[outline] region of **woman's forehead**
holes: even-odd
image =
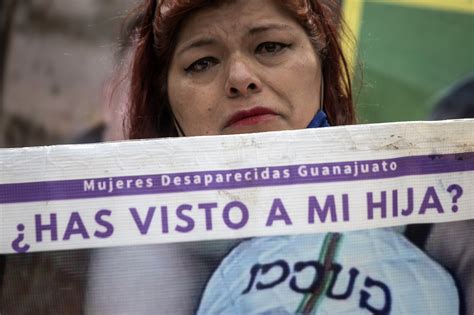
[[[234,0],[236,1],[225,2],[216,6],[201,9],[193,13],[183,21],[178,40],[179,42],[183,42],[197,35],[203,35],[203,31],[208,34],[224,32],[230,35],[236,32],[251,34],[253,30],[257,30],[262,27],[270,26],[280,26],[276,28],[289,28],[297,26],[297,24],[288,13],[283,10],[278,1],[270,0]]]

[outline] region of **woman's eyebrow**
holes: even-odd
[[[293,29],[290,25],[286,24],[276,23],[267,23],[269,24],[264,24],[256,26],[250,28],[249,27],[248,34],[254,36],[259,34],[262,33],[273,30],[293,30]]]
[[[178,55],[180,55],[186,51],[193,48],[199,48],[199,47],[215,45],[217,42],[216,40],[212,38],[205,37],[203,38],[198,38],[194,40],[192,40],[186,43],[183,48],[178,49],[177,54]]]
[[[278,23],[269,23],[255,26],[249,28],[247,32],[249,36],[255,36],[262,33],[275,30],[294,30],[290,25]],[[205,46],[209,46],[217,44],[217,42],[214,38],[210,37],[202,37],[190,41],[185,43],[183,47],[178,49],[176,55],[180,55],[186,51],[193,48],[199,48]]]

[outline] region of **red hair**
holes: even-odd
[[[139,9],[143,21],[138,29],[136,48],[131,67],[131,77],[130,104],[128,116],[128,134],[131,139],[165,137],[177,136],[172,112],[167,93],[167,79],[170,62],[176,45],[177,35],[183,20],[197,10],[212,6],[220,6],[225,0],[145,0]],[[324,109],[331,125],[344,125],[356,123],[356,117],[352,99],[351,82],[348,66],[341,47],[341,37],[343,29],[340,14],[340,6],[336,0],[281,0],[280,5],[287,10],[306,31],[311,42],[321,60],[324,85]]]

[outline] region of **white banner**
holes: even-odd
[[[465,220],[474,218],[474,119],[438,122],[414,122],[337,127],[227,136],[178,138],[79,145],[70,145],[0,150],[0,254],[144,244],[151,244],[278,235],[344,231],[423,223]]]

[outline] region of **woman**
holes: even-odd
[[[281,118],[289,120],[286,125],[277,125],[264,124],[267,128],[255,125],[251,128],[234,128],[218,131],[219,126],[213,126],[213,130],[199,130],[194,127],[182,126],[191,117],[196,117],[194,113],[188,113],[187,117],[179,106],[189,102],[191,97],[205,96],[190,85],[190,80],[177,81],[187,76],[198,77],[194,73],[207,67],[212,68],[218,61],[216,57],[200,60],[191,67],[192,54],[199,54],[195,49],[182,56],[178,42],[185,45],[183,36],[193,36],[178,31],[183,21],[198,23],[191,13],[205,7],[214,6],[222,2],[224,6],[233,5],[233,1],[166,1],[158,6],[157,1],[146,1],[144,8],[145,12],[144,25],[139,35],[139,41],[133,66],[130,117],[130,138],[145,138],[177,136],[182,127],[185,135],[220,134],[305,128],[311,120],[319,107],[320,96],[324,95],[325,111],[332,125],[354,124],[356,119],[352,103],[350,79],[339,41],[338,24],[338,8],[335,1],[313,2],[311,10],[305,1],[280,1],[283,7],[279,10],[291,13],[292,28],[285,30],[248,30],[256,41],[266,33],[278,32],[282,42],[274,43],[273,47],[261,46],[252,48],[261,56],[259,64],[265,64],[263,55],[276,57],[270,62],[278,62],[278,57],[285,57],[284,52],[296,50],[303,55],[295,56],[291,70],[288,64],[277,67],[275,72],[266,72],[267,77],[277,80],[284,79],[298,85],[297,90],[305,91],[298,102],[305,102],[301,111],[290,118],[290,113],[280,108],[269,108],[280,114]],[[233,86],[233,77],[228,82],[221,74],[208,85],[198,84],[206,93],[223,90],[226,82],[232,97],[242,92],[240,86]],[[200,127],[212,120],[211,124],[224,124],[217,119],[229,119],[219,115],[233,115],[220,108],[200,108],[199,116],[205,120],[199,123]],[[283,36],[288,37],[297,28],[301,41],[286,48]],[[250,8],[257,13],[270,3],[257,1],[255,8]],[[258,91],[265,82],[250,82],[248,88]],[[297,76],[301,70],[310,72],[310,78]],[[219,96],[206,94],[214,102],[222,102]],[[252,37],[239,45],[247,45],[246,50],[250,49]],[[196,45],[203,50],[212,46],[201,42]],[[324,19],[318,18],[317,12],[324,12]],[[324,91],[319,91],[324,77],[325,82]],[[219,69],[230,66],[220,63]],[[210,99],[206,99],[202,101],[209,105]],[[236,98],[231,98],[233,103],[237,103]],[[313,60],[297,59],[301,58],[313,58]],[[220,86],[214,86],[215,82],[220,82]],[[245,109],[242,104],[237,110]],[[202,19],[209,22],[205,15]],[[250,12],[241,12],[244,16]],[[266,68],[272,68],[270,63]],[[303,111],[305,119],[301,118]]]
[[[337,2],[329,0],[298,1],[254,0],[210,1],[151,1],[145,1],[143,8],[145,13],[133,63],[129,122],[131,138],[146,138],[176,136],[219,135],[342,125],[355,123],[350,80],[340,43],[340,20]],[[206,286],[198,312],[204,314],[288,314],[297,313],[450,314],[458,311],[457,293],[450,276],[392,229],[380,229],[339,234],[335,233],[285,237],[256,238],[242,242],[224,259]]]

